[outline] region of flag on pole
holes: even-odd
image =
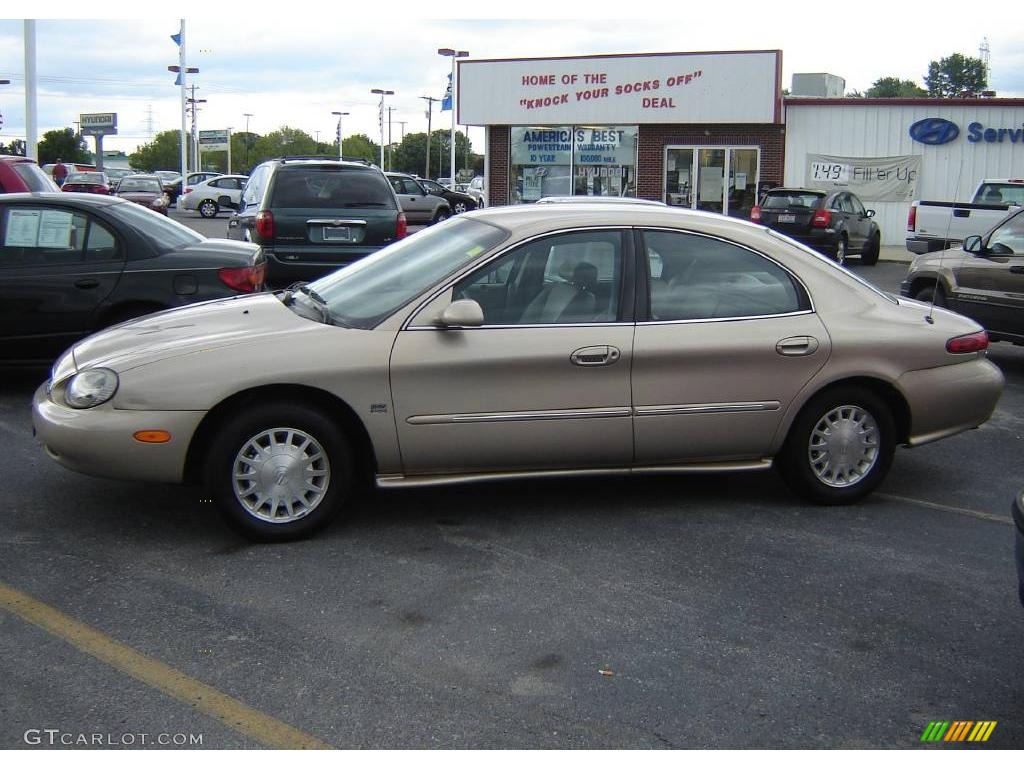
[[[174,34],[170,36],[173,41],[174,41],[176,45],[181,46],[181,33],[179,32],[178,34]]]
[[[441,111],[447,111],[452,109],[452,76],[449,72],[447,87],[446,91],[441,103]]]

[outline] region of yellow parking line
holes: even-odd
[[[281,721],[255,710],[210,686],[141,653],[95,629],[7,585],[0,582],[0,607],[5,609],[122,672],[216,719],[226,726],[269,747],[280,749],[333,749],[330,745]]]

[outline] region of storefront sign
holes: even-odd
[[[199,131],[198,138],[201,151],[226,151],[228,147],[229,138],[227,130],[205,130]]]
[[[917,181],[920,173],[921,159],[919,155],[885,157],[845,157],[815,154],[807,154],[806,184],[809,188],[830,190],[835,189],[849,189],[863,201],[880,202],[900,202],[911,201],[916,197]]]
[[[458,122],[470,125],[550,125],[580,123],[771,123],[776,121],[779,50],[706,54],[671,54],[458,62]]]
[[[82,135],[90,135],[94,136],[113,135],[117,134],[117,113],[94,113],[92,114],[80,114],[80,125]]]

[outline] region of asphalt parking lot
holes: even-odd
[[[994,417],[980,429],[913,450],[898,450],[891,474],[878,493],[852,508],[820,508],[799,503],[772,473],[674,478],[557,480],[381,492],[362,496],[349,517],[312,540],[277,546],[250,545],[221,526],[200,489],[109,481],[73,474],[49,460],[32,438],[28,401],[41,376],[21,373],[0,379],[0,429],[5,449],[6,516],[0,543],[0,748],[146,747],[162,735],[209,748],[328,745],[345,748],[887,748],[964,749],[1024,747],[1024,611],[1017,598],[1009,507],[1024,479],[1024,349],[997,343],[989,354],[1006,375],[1006,388]],[[985,744],[921,744],[921,734],[933,720],[997,721]],[[854,270],[888,290],[896,289],[906,265],[884,263]],[[211,235],[225,232],[226,215],[208,222],[189,215],[182,220]]]

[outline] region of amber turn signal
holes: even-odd
[[[171,435],[168,431],[162,430],[141,430],[134,433],[133,437],[139,442],[148,443],[165,443],[171,441]]]

